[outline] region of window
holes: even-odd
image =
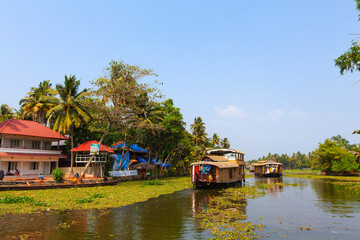
[[[40,141],[32,141],[32,149],[40,149]]]
[[[0,137],[0,149],[2,145],[2,139]]]
[[[17,168],[17,162],[9,162],[8,167],[9,172],[11,170],[16,170]]]
[[[40,163],[36,162],[31,162],[30,165],[30,170],[38,170],[38,164]]]
[[[51,142],[44,142],[44,149],[46,150],[50,150],[51,148]]]
[[[229,172],[229,178],[232,179],[232,169],[230,167]]]
[[[20,140],[16,139],[11,139],[10,146],[10,148],[19,148],[20,146]]]

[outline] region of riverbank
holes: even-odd
[[[151,198],[155,198],[164,194],[170,194],[174,192],[193,187],[189,177],[174,177],[172,178],[165,178],[157,180],[147,181],[142,181],[122,182],[114,186],[105,186],[86,188],[56,189],[24,191],[8,191],[0,192],[0,214],[21,214],[48,211],[79,210],[84,209],[103,209],[119,207],[145,201]]]
[[[322,175],[320,171],[318,170],[284,170],[283,172],[283,176],[288,177],[305,178],[309,178],[326,179],[343,181],[356,182],[360,182],[360,177],[358,176],[340,176],[326,175]]]

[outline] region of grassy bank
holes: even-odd
[[[311,169],[305,170],[296,169],[292,170],[283,170],[283,174],[286,175],[319,175],[320,171],[318,170],[309,170]]]
[[[193,187],[189,177],[178,177],[176,178],[166,178],[158,180],[148,181],[141,181],[123,182],[118,185],[86,188],[56,189],[25,191],[10,191],[0,192],[0,215],[11,213],[16,214],[46,211],[73,210],[78,209],[102,209],[119,207],[144,201],[165,194],[167,194]]]
[[[343,181],[356,182],[360,182],[360,177],[358,176],[338,176],[324,175],[323,176],[319,170],[284,170],[283,173],[284,176],[288,177],[307,178],[325,179]]]

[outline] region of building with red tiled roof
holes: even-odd
[[[93,140],[84,143],[72,149],[71,148],[71,152],[75,152],[75,159],[76,167],[74,168],[76,172],[83,172],[85,164],[88,162],[91,157],[95,154],[94,158],[93,158],[91,167],[87,169],[86,175],[93,177],[104,177],[104,167],[108,157],[108,154],[114,152],[112,149],[102,144],[95,140]],[[100,150],[96,151],[96,148]],[[95,150],[94,152],[90,150]]]
[[[99,144],[99,142],[95,140],[93,140],[84,143],[70,150],[73,152],[90,152],[91,144]],[[114,151],[110,148],[102,144],[100,144],[100,148],[99,151],[102,152],[106,152],[113,153]]]
[[[49,174],[58,166],[59,158],[66,158],[66,155],[61,154],[61,151],[51,150],[51,146],[53,141],[67,140],[68,138],[36,122],[32,121],[16,119],[10,119],[0,123],[0,170],[2,170],[6,173],[14,174],[16,170],[20,171],[20,175]]]
[[[68,139],[68,138],[54,131],[49,128],[42,125],[36,122],[27,120],[14,119],[10,119],[8,120],[0,123],[0,134],[15,135],[24,136],[28,136],[41,138],[45,138],[55,140],[62,140]]]

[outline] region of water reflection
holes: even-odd
[[[360,207],[359,205],[360,201],[359,197],[359,193],[349,188],[353,183],[346,184],[343,182],[342,184],[334,183],[335,181],[318,179],[311,181],[311,185],[317,195],[318,201],[317,205],[325,212],[334,214],[340,217],[345,217],[352,218],[354,217],[353,213],[360,213]]]
[[[200,213],[202,209],[206,209],[213,198],[219,196],[223,196],[223,190],[202,190],[191,189],[164,196],[144,202],[120,208],[104,210],[70,211],[64,212],[46,212],[39,214],[0,216],[0,239],[53,239],[193,239],[204,239],[212,237],[207,231],[199,228],[199,220],[196,216]],[[246,184],[271,184],[268,194],[263,197],[255,199],[245,199],[244,195],[230,200],[239,205],[232,211],[240,211],[247,214],[250,220],[258,224],[263,224],[267,225],[266,231],[273,232],[269,239],[278,239],[278,231],[286,235],[291,239],[317,238],[322,239],[356,239],[360,232],[355,220],[360,219],[360,213],[359,194],[352,191],[342,185],[329,181],[316,179],[294,178],[248,178]],[[312,231],[302,231],[303,227],[309,227]],[[288,185],[297,183],[296,187]]]
[[[273,178],[255,177],[255,182],[254,180],[255,185],[260,185],[267,184],[271,186],[267,188],[266,191],[267,194],[276,195],[281,192],[283,192],[283,187],[282,182],[283,184],[283,178],[281,177]]]

